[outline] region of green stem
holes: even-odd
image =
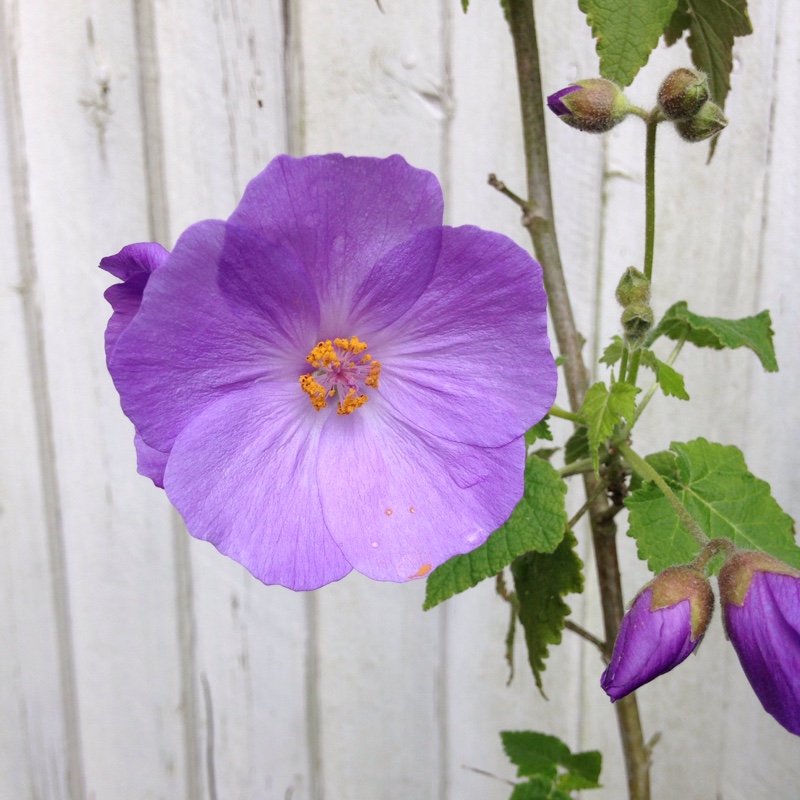
[[[657,126],[663,119],[660,111],[657,107],[648,115],[646,123],[645,182],[645,236],[643,272],[646,278],[651,281],[653,268],[655,232],[655,167]],[[641,357],[641,350],[633,351],[626,381],[632,385],[636,385]]]
[[[571,421],[581,425],[585,425],[585,420],[578,414],[566,410],[554,404],[551,408],[549,412],[551,416]]]
[[[566,465],[559,470],[559,474],[562,478],[574,475],[594,472],[594,465],[592,459],[583,459]]]
[[[631,430],[652,398],[660,385],[659,381],[655,381],[637,407],[630,428]],[[673,364],[681,350],[686,340],[686,334],[684,334],[668,357],[665,363],[669,366]]]
[[[628,361],[629,352],[626,345],[623,350],[620,363],[619,374],[619,381],[622,382],[626,381],[626,376]]]
[[[562,266],[555,232],[544,120],[544,108],[535,20],[532,0],[506,0],[505,6],[514,46],[522,122],[528,200],[523,222],[531,237],[536,255],[542,266],[550,313],[559,350],[565,356],[564,377],[572,413],[578,414],[588,387],[588,375],[583,362],[580,336],[576,326]],[[616,527],[605,492],[598,492],[599,480],[590,472],[583,477],[587,498],[591,499],[589,515],[607,647],[612,647],[624,612],[624,606],[616,544]],[[630,694],[613,705],[617,716],[628,781],[629,800],[650,800],[649,753],[645,745],[635,694]]]
[[[625,443],[615,443],[616,448],[636,473],[645,480],[653,482],[662,492],[688,531],[703,548],[709,543],[710,539],[702,530],[660,474],[649,464]]]
[[[657,127],[662,118],[660,112],[656,109],[649,116],[647,122],[646,148],[645,159],[645,187],[646,207],[644,273],[647,279],[652,281],[655,231],[655,164]]]

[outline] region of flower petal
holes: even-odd
[[[612,659],[601,679],[601,686],[614,702],[680,664],[698,646],[702,636],[692,641],[691,601],[687,599],[667,607],[651,611],[653,587],[644,590],[636,598],[633,605],[623,618],[614,648]]]
[[[158,243],[139,243],[124,247],[119,253],[102,259],[98,266],[125,281],[121,284],[116,284],[108,288],[104,294],[106,300],[112,305],[113,313],[106,328],[105,339],[106,358],[110,356],[122,331],[126,328],[139,309],[145,287],[153,271],[164,263],[170,254]]]
[[[117,254],[103,258],[100,263],[100,267],[124,281],[128,280],[135,275],[150,274],[163,264],[170,254],[163,246],[157,243],[146,243],[132,244],[124,247]]]
[[[363,338],[371,339],[374,332],[378,332],[395,322],[415,304],[427,287],[434,273],[441,249],[442,228],[430,228],[401,243],[380,258],[353,295],[351,308],[345,319],[328,322],[334,326],[330,332],[323,331],[321,338],[331,338],[342,335],[339,331],[353,331]]]
[[[314,477],[321,422],[296,383],[260,383],[228,394],[191,421],[176,441],[165,472],[165,488],[169,497],[183,517],[192,536],[211,542],[222,552],[246,567],[255,577],[268,584],[280,584],[296,590],[313,589],[343,577],[352,569],[326,530]]]
[[[800,579],[791,575],[755,571],[743,604],[728,603],[724,604],[726,630],[750,684],[764,707],[781,725],[794,734],[800,735]]]
[[[259,380],[295,380],[307,367],[305,356],[317,337],[319,311],[314,290],[304,269],[288,251],[242,230],[214,220],[195,225],[181,236],[168,262],[150,277],[139,313],[121,334],[109,363],[124,409],[147,444],[168,453],[177,435],[196,415],[227,394]]]
[[[247,227],[290,248],[309,271],[318,290],[323,315],[322,326],[325,330],[347,318],[355,293],[379,259],[399,244],[424,229],[442,225],[443,199],[438,181],[432,173],[413,168],[400,155],[385,159],[349,158],[334,154],[297,159],[282,155],[274,159],[262,173],[250,182],[230,222]]]
[[[133,438],[137,456],[137,471],[142,475],[151,479],[156,486],[163,489],[164,474],[169,456],[169,454],[157,450],[147,445],[143,440],[138,431]]]
[[[524,438],[520,437],[502,448],[472,447],[435,438],[403,421],[376,395],[362,408],[348,416],[330,415],[321,434],[316,471],[324,517],[332,536],[355,569],[373,579],[401,581],[423,576],[452,556],[474,549],[508,518],[523,492]]]
[[[436,270],[423,295],[404,316],[370,340],[370,353],[383,364],[380,382],[380,394],[404,417],[436,436],[480,446],[501,446],[518,436],[546,415],[555,397],[557,375],[547,336],[546,301],[540,266],[522,249],[505,236],[470,227],[443,230],[442,248]]]

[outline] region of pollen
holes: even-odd
[[[367,390],[378,390],[381,363],[375,360],[366,352],[368,345],[357,337],[320,340],[311,350],[305,359],[312,369],[299,377],[302,391],[308,394],[315,410],[319,411],[328,406],[328,400],[337,402],[337,415],[350,415],[368,401]]]

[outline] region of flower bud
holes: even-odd
[[[727,126],[728,122],[721,109],[713,102],[707,100],[695,116],[675,123],[676,128],[680,136],[688,142],[698,142],[712,137],[720,132]]]
[[[727,560],[719,574],[719,587],[726,633],[735,650],[747,678],[766,711],[791,733],[800,736],[800,572],[771,556],[757,551],[739,551]]]
[[[548,107],[566,123],[582,131],[594,133],[604,133],[623,120],[628,113],[629,103],[622,91],[613,82],[600,78],[593,78],[579,81],[549,96],[547,100]]]
[[[709,90],[707,77],[703,74],[687,68],[680,68],[671,72],[662,83],[658,93],[658,102],[666,116],[672,120],[683,120],[692,117],[699,112],[704,103],[709,99]]]
[[[620,280],[616,290],[616,299],[623,308],[633,305],[648,305],[650,298],[650,282],[643,273],[634,267],[628,267]]]
[[[702,573],[688,566],[667,568],[639,592],[622,621],[614,647],[612,658],[601,679],[601,686],[614,702],[681,663],[699,644],[713,613],[714,597],[708,581]]]
[[[644,340],[652,326],[654,321],[654,316],[651,308],[647,305],[629,305],[624,310],[621,317],[621,321],[625,339],[630,348],[637,348]]]

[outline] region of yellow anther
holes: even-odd
[[[370,372],[365,381],[366,385],[377,390],[381,366],[381,362],[374,361],[371,365]]]
[[[315,347],[314,347],[306,358],[307,362],[317,369],[321,368],[340,367],[340,361],[336,354],[331,340],[320,341]]]
[[[314,378],[313,374],[306,374],[299,377],[302,390],[308,394],[316,411],[318,411],[328,406],[325,400],[326,393],[325,390]]]
[[[340,401],[337,412],[338,415],[348,415],[363,405],[368,401],[368,397],[365,395],[358,395],[355,389],[351,388],[345,397]]]
[[[311,350],[306,359],[314,371],[299,377],[302,390],[309,395],[313,405],[317,411],[327,407],[326,398],[338,398],[338,415],[347,415],[364,405],[368,399],[364,392],[364,386],[377,389],[381,365],[365,352],[367,344],[355,336],[348,338],[338,338],[319,341]],[[348,358],[349,353],[353,356],[361,356],[360,360]]]

